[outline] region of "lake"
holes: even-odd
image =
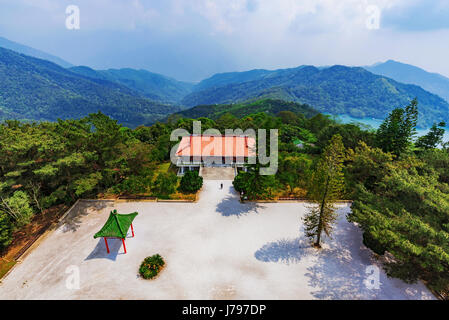
[[[355,118],[348,115],[336,115],[338,116],[327,114],[334,118],[338,121],[338,120],[343,123],[360,123],[364,125],[367,125],[373,128],[377,129],[383,121],[383,119],[368,118]],[[417,136],[421,136],[426,134],[429,130],[430,128],[426,129],[417,129]],[[443,140],[445,142],[449,141],[449,127],[444,128],[446,131]]]

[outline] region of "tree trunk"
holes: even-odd
[[[321,235],[323,227],[323,221],[324,207],[327,195],[330,177],[329,178],[329,174],[327,177],[326,185],[321,204],[319,216],[319,221],[317,233],[317,238],[315,244],[314,242],[314,247],[319,248],[321,248],[320,242],[321,240]]]

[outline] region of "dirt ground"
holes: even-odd
[[[325,239],[325,246],[319,251],[310,247],[303,235],[301,220],[308,206],[301,203],[240,203],[230,181],[206,180],[197,203],[129,202],[82,202],[78,210],[74,210],[61,226],[49,235],[5,278],[0,286],[0,299],[435,299],[422,283],[408,285],[400,280],[388,278],[380,268],[378,289],[366,285],[371,273],[379,267],[370,250],[363,245],[360,231],[356,226],[347,222],[344,215],[350,210],[346,204],[339,209],[340,216],[333,239]],[[134,224],[135,237],[128,236],[126,243],[128,253],[124,254],[120,240],[109,240],[111,253],[107,254],[103,239],[94,239],[93,236],[102,226],[113,208],[122,213],[139,212]],[[155,280],[142,280],[138,274],[138,268],[143,258],[156,253],[162,254],[167,265]],[[224,183],[224,188],[220,190],[220,183]]]

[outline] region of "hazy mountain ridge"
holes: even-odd
[[[33,57],[50,61],[59,65],[66,68],[74,66],[72,64],[60,58],[42,51],[14,42],[0,36],[0,47],[8,49]]]
[[[425,127],[442,120],[449,122],[449,104],[436,93],[449,97],[449,79],[437,74],[433,74],[419,68],[390,60],[370,67],[348,67],[339,65],[327,67],[301,66],[294,68],[272,70],[258,69],[241,72],[232,72],[216,74],[196,84],[181,81],[148,71],[127,68],[119,69],[97,70],[84,66],[73,67],[65,69],[49,61],[38,59],[0,48],[0,110],[0,119],[53,120],[57,118],[81,117],[90,112],[103,111],[127,125],[133,126],[162,119],[171,113],[196,106],[203,108],[217,104],[231,104],[256,101],[267,98],[308,104],[319,111],[334,114],[346,114],[358,118],[369,117],[383,119],[393,108],[406,106],[415,96],[419,99],[420,126]],[[2,41],[21,50],[40,51],[0,38],[0,46]],[[391,76],[378,75],[370,71]],[[416,84],[405,84],[401,81]]]
[[[319,111],[335,114],[346,114],[360,118],[365,117],[384,118],[386,114],[396,107],[403,107],[415,97],[419,99],[420,121],[420,126],[430,126],[433,122],[443,120],[449,121],[449,105],[445,100],[434,94],[428,92],[418,86],[403,84],[383,76],[375,75],[361,67],[349,67],[336,65],[328,68],[318,68],[311,66],[303,66],[296,68],[279,70],[269,73],[255,80],[239,83],[233,83],[220,87],[213,87],[203,90],[193,92],[184,98],[181,103],[188,106],[237,103],[259,98],[273,98],[302,103],[310,105]]]
[[[45,120],[54,121],[60,118],[79,118],[95,112],[101,111],[122,123],[132,127],[144,123],[155,121],[164,117],[168,114],[178,111],[179,107],[167,105],[147,99],[125,86],[102,79],[94,79],[74,73],[51,62],[20,54],[8,49],[0,48],[0,120],[11,119],[34,120],[40,121]]]
[[[110,81],[126,86],[138,92],[148,98],[165,103],[177,104],[185,96],[191,92],[194,85],[193,83],[184,82],[158,74],[143,70],[138,70],[129,68],[101,70],[95,70],[85,66],[78,66],[70,68],[71,71],[88,77]]]
[[[412,65],[406,64],[392,60],[389,60],[384,63],[378,63],[371,66],[363,67],[372,73],[389,77],[399,82],[417,85],[430,92],[438,95],[449,102],[449,78],[443,76],[437,73],[432,73]]]

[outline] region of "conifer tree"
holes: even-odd
[[[344,183],[343,168],[343,163],[345,155],[345,150],[341,135],[337,134],[332,137],[330,142],[319,159],[316,169],[312,176],[309,191],[310,198],[315,204],[306,215],[303,219],[304,220],[306,236],[311,239],[315,238],[314,247],[321,248],[321,239],[323,231],[328,236],[330,236],[334,223],[337,217],[334,202],[342,195]]]

